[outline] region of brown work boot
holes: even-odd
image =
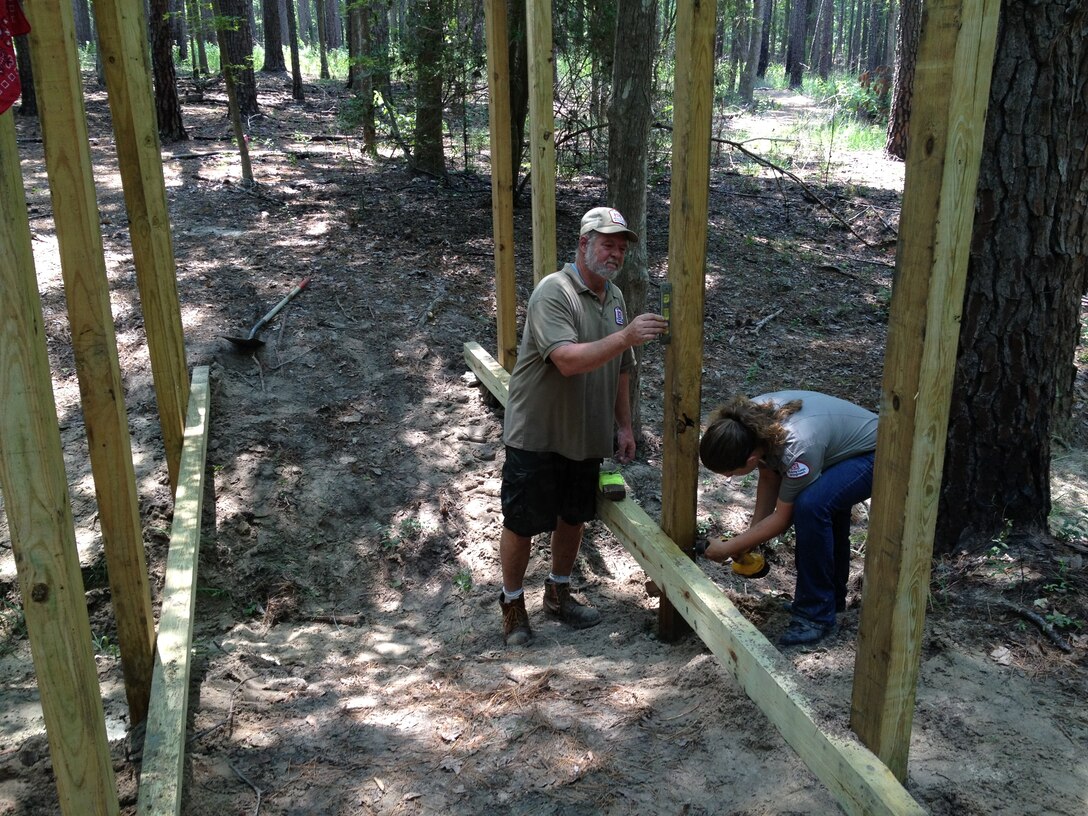
[[[509,646],[521,646],[528,645],[534,640],[526,608],[524,595],[508,603],[504,599],[504,593],[500,591],[499,601],[503,616],[503,623],[504,643]]]
[[[556,583],[549,578],[545,580],[544,599],[544,608],[547,613],[553,616],[577,629],[587,628],[598,624],[601,619],[600,613],[596,609],[581,603],[572,596],[569,583]]]

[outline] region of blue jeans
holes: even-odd
[[[871,496],[875,453],[868,453],[838,463],[823,471],[819,478],[803,490],[794,502],[793,521],[796,537],[795,560],[797,577],[793,608],[794,613],[822,625],[834,625],[837,609],[844,609],[850,562],[850,515],[852,506]]]

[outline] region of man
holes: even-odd
[[[591,627],[601,620],[598,611],[575,600],[570,593],[570,578],[581,542],[584,523],[594,517],[600,464],[608,455],[623,463],[633,460],[635,448],[628,391],[629,372],[635,363],[632,348],[662,334],[668,326],[662,316],[646,313],[629,321],[622,293],[610,282],[622,268],[628,243],[639,240],[618,210],[602,207],[589,210],[582,219],[575,262],[541,280],[529,300],[518,360],[511,375],[504,433],[506,452],[501,494],[504,525],[499,546],[504,586],[500,598],[505,643],[512,646],[528,645],[533,637],[526,609],[523,586],[533,535],[550,531],[552,569],[544,587],[544,611],[577,628]]]

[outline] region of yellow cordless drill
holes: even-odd
[[[761,578],[769,574],[769,566],[764,557],[757,549],[736,555],[732,559],[732,569],[735,574],[747,579]]]
[[[734,573],[741,577],[748,579],[762,578],[769,573],[769,566],[761,552],[757,548],[734,556],[731,560],[731,566]],[[697,541],[695,545],[695,554],[700,557],[705,556],[705,551],[712,541],[704,538]]]

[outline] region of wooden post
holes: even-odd
[[[534,283],[557,270],[555,194],[556,164],[554,137],[553,87],[554,55],[552,36],[551,0],[527,0],[527,42],[529,59],[530,105],[530,138],[532,182],[531,186],[533,221],[532,233]]]
[[[34,75],[73,346],[108,570],[129,708],[133,724],[142,721],[146,715],[152,671],[154,627],[127,418],[94,187],[71,3],[27,3]]]
[[[181,807],[188,697],[192,650],[191,646],[195,609],[202,506],[204,491],[210,396],[207,365],[194,368],[188,408],[181,469],[172,525],[157,646],[152,702],[147,722],[137,812],[141,816],[178,816]]]
[[[0,293],[0,464],[0,478],[26,621],[61,809],[66,816],[119,813],[76,544],[35,271],[12,112],[0,114]]]
[[[116,0],[97,0],[93,6],[101,47],[119,163],[125,197],[133,255],[170,482],[176,490],[189,385],[176,281],[176,269],[162,167],[156,114],[151,87],[147,43],[147,26],[143,4]]]
[[[511,123],[507,20],[505,0],[487,0],[484,4],[489,80],[489,120],[490,128],[493,236],[495,251],[497,348],[497,360],[508,371],[512,371],[516,361],[517,345],[513,207],[514,174]]]
[[[901,780],[905,780],[938,501],[978,177],[1000,4],[999,0],[935,0],[927,5],[919,43],[895,283],[886,350],[876,461],[852,702],[851,727]]]
[[[711,0],[677,5],[677,33],[669,254],[669,279],[672,285],[671,342],[666,349],[663,434],[664,439],[661,526],[666,535],[689,555],[694,549],[698,469],[698,449],[701,426],[701,375],[711,116],[716,3]],[[663,587],[659,613],[659,636],[672,641],[688,630],[682,618],[677,615]]]

